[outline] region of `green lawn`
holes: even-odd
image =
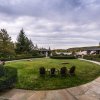
[[[83,61],[77,60],[78,59],[73,60],[69,60],[51,59],[41,58],[37,58],[39,59],[34,59],[31,61],[22,61],[10,62],[5,65],[10,66],[18,69],[18,82],[16,84],[16,88],[26,89],[39,90],[52,89],[67,88],[76,86],[89,82],[93,80],[99,76],[100,76],[100,66],[95,64]],[[60,64],[63,62],[67,62],[71,63],[65,66],[68,68],[69,68],[73,65],[77,66],[76,67],[76,76],[71,76],[73,77],[68,76],[66,77],[62,77],[59,75],[56,76],[51,78],[48,74],[45,78],[41,78],[39,75],[39,67],[44,66],[46,68],[56,67],[54,68],[60,68],[64,65]]]

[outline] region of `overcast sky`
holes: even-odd
[[[12,37],[13,41],[15,41],[18,35],[19,31],[23,28],[27,36],[32,40],[34,44],[38,44],[39,47],[44,47],[48,48],[50,46],[52,49],[57,48],[66,48],[80,46],[85,46],[98,45],[98,44],[100,41],[100,0],[0,0],[0,28],[3,28],[7,29],[8,32],[11,37]]]

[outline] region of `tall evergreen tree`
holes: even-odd
[[[5,29],[1,29],[0,34],[0,53],[1,51],[2,55],[6,56],[9,55],[14,54],[14,45],[12,41],[11,42],[11,38]]]
[[[17,53],[21,53],[25,52],[26,44],[26,37],[24,32],[23,29],[22,29],[19,34],[18,39],[17,37],[16,47],[16,51]]]
[[[34,45],[33,44],[31,40],[29,40],[25,34],[24,30],[22,29],[19,34],[16,45],[16,52],[18,53],[22,53],[20,54],[25,53],[30,53],[32,50]]]

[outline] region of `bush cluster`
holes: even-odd
[[[0,91],[7,89],[12,88],[17,81],[17,69],[10,67],[6,67],[0,66]],[[1,74],[1,72],[2,72],[2,73]]]
[[[76,59],[76,57],[72,55],[68,55],[66,56],[52,56],[49,58],[56,59]]]

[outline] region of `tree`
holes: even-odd
[[[8,34],[6,30],[7,29],[1,29],[0,34],[0,50],[1,54],[0,55],[8,57],[7,56],[14,54],[14,45],[12,41],[11,42],[11,38]]]
[[[26,36],[26,50],[29,54],[30,53],[33,51],[34,47],[34,45],[32,41],[31,42],[31,38],[30,41]]]
[[[22,29],[19,34],[16,45],[16,53],[22,54],[25,53],[30,53],[33,49],[34,46],[31,40],[29,40],[27,36],[25,34],[24,30]]]
[[[22,29],[19,34],[18,38],[17,39],[16,48],[16,52],[19,53],[23,53],[25,51],[26,43],[26,37],[24,32],[23,29]]]
[[[32,52],[34,48],[34,45],[32,41],[31,40],[30,38],[29,43],[29,51]]]

